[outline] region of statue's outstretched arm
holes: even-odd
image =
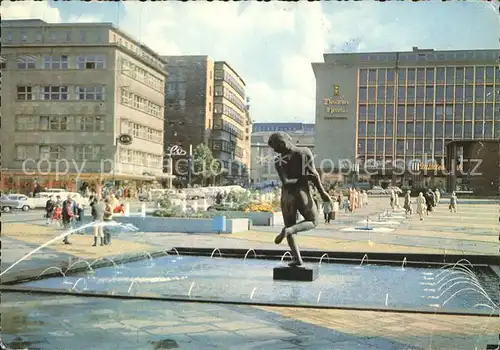
[[[316,169],[314,165],[314,158],[310,149],[306,148],[304,151],[304,156],[305,168],[306,174],[318,191],[323,200],[329,200],[329,196],[324,188],[320,178],[320,176]]]

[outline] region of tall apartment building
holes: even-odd
[[[276,132],[284,132],[290,135],[293,141],[297,146],[310,148],[312,150],[314,149],[315,137],[315,124],[299,123],[254,123],[251,138],[251,183],[274,182],[278,182],[279,178],[274,165],[274,158],[275,154],[273,150],[268,146],[268,142],[270,135]]]
[[[31,186],[34,180],[47,187],[61,185],[56,183],[57,160],[66,159],[69,164],[69,174],[65,178],[67,187],[76,187],[75,174],[81,172],[79,181],[97,178],[123,180],[151,180],[162,176],[164,113],[164,92],[166,73],[162,59],[154,52],[109,23],[53,24],[38,20],[2,21],[2,56],[6,62],[3,81],[1,113],[10,117],[3,120],[0,132],[3,155],[3,167],[2,186],[20,189]],[[119,134],[130,134],[133,138],[131,145],[123,145],[116,141]],[[59,162],[60,172],[64,172],[65,165]]]
[[[245,93],[245,83],[237,73],[225,62],[215,62],[208,56],[164,56],[169,77],[166,90],[165,109],[165,152],[169,153],[170,146],[179,145],[187,152],[190,146],[195,147],[201,143],[207,144],[213,152],[215,158],[220,160],[227,174],[223,176],[231,181],[239,182],[248,180],[251,158],[251,143],[250,138],[252,123]]]
[[[250,116],[248,102],[245,91],[245,82],[227,62],[221,61],[215,62],[214,86],[214,123],[212,137],[212,147],[215,157],[221,161],[223,166],[228,172],[228,177],[234,181],[248,180],[249,178],[251,163],[251,142],[252,122]]]
[[[164,143],[165,153],[168,154],[171,147],[177,145],[188,151],[190,144],[193,148],[202,143],[208,144],[213,124],[213,101],[214,79],[214,61],[208,56],[162,56],[166,62],[165,66],[169,76],[168,82],[166,86],[165,103],[165,124]]]
[[[446,155],[446,145],[452,141],[461,140],[491,140],[500,138],[500,74],[497,68],[500,50],[472,50],[450,51],[421,50],[415,47],[411,52],[352,53],[342,54],[324,54],[324,62],[312,64],[316,79],[316,149],[318,153],[317,166],[331,166],[332,162],[320,163],[325,159],[333,160],[337,171],[343,166],[338,162],[344,159],[359,163],[361,169],[369,170],[377,184],[390,183],[414,186],[411,171],[413,162],[423,164],[420,169],[441,167]],[[420,177],[422,182],[416,186],[445,186],[446,176],[439,173],[431,177]]]

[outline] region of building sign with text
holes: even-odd
[[[348,112],[348,107],[349,103],[341,93],[339,85],[334,85],[333,92],[333,96],[329,97],[323,99],[323,103],[326,109],[326,111],[329,115],[324,119],[347,119],[347,115],[343,115]]]

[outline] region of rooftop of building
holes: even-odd
[[[242,77],[234,70],[232,66],[227,63],[227,61],[215,61],[215,65],[220,64],[222,64],[226,66],[240,79],[244,86],[246,86],[246,84]]]
[[[295,132],[306,131],[311,132],[315,132],[315,123],[286,122],[277,122],[263,123],[253,122],[253,133],[264,132],[287,131]]]
[[[18,19],[14,20],[1,20],[1,28],[20,28],[43,27],[83,28],[89,27],[96,28],[107,28],[111,29],[128,40],[132,41],[132,42],[151,55],[162,62],[164,62],[162,56],[148,46],[142,43],[138,40],[133,37],[129,34],[120,29],[110,22],[84,23],[51,23],[38,19]],[[2,45],[6,45],[3,42]]]
[[[205,61],[209,59],[213,59],[208,55],[161,55],[162,59],[168,64],[169,63],[178,63],[176,62],[182,63],[182,61],[186,62],[187,63],[193,63],[201,61]]]
[[[500,57],[500,49],[474,49],[448,50],[422,49],[415,46],[411,51],[392,51],[370,52],[355,52],[323,53],[324,62],[316,62],[312,65],[327,63],[344,63],[377,64],[391,62],[406,62],[410,63],[434,62],[454,62],[458,61],[473,62],[483,62],[487,61],[496,62]]]

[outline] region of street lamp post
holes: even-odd
[[[188,186],[191,187],[192,180],[193,166],[193,161],[192,148],[192,144],[189,145],[188,165]]]
[[[129,134],[122,133],[117,137],[115,139],[115,146],[114,153],[113,166],[112,177],[113,187],[116,187],[115,178],[115,172],[117,153],[118,149],[118,145],[123,145],[127,146],[131,144],[132,144],[133,140],[132,136]]]

